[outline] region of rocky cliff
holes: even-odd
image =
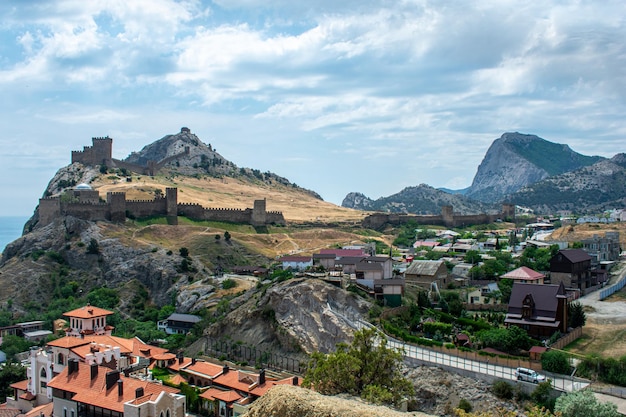
[[[566,145],[553,143],[534,135],[516,133],[505,133],[492,143],[479,167],[471,185],[465,194],[470,198],[487,202],[500,202],[504,197],[517,191],[523,187],[540,181],[548,177],[579,169],[584,166],[590,165],[603,158],[585,156],[575,152]]]
[[[626,153],[616,155],[610,159],[600,161],[594,164],[574,171],[551,177],[525,187],[506,198],[523,206],[531,208],[538,213],[554,213],[560,211],[569,211],[580,214],[596,214],[608,209],[626,206]]]
[[[350,343],[354,329],[345,316],[359,317],[365,314],[371,306],[369,302],[349,292],[317,279],[292,279],[260,290],[252,295],[233,302],[232,311],[227,314],[224,319],[205,330],[205,335],[211,338],[226,338],[267,351],[300,352],[311,353],[315,351],[328,352],[334,351],[336,344],[341,342]],[[203,345],[201,340],[196,346],[195,350],[202,350]]]

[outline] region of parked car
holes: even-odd
[[[528,368],[518,367],[515,371],[515,375],[517,380],[529,382],[536,383],[544,382],[546,379],[545,375],[540,374],[533,370]]]

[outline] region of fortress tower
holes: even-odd
[[[85,146],[82,151],[72,151],[71,160],[72,163],[78,162],[87,165],[95,166],[96,165],[103,165],[112,166],[112,143],[113,139],[107,136],[105,137],[96,137],[92,138],[92,146]]]
[[[179,224],[177,220],[178,213],[177,190],[178,188],[166,188],[166,213],[168,224],[175,225]]]
[[[266,200],[264,199],[262,200],[255,200],[254,203],[252,214],[251,224],[254,226],[258,226],[265,225],[267,219],[266,204]]]

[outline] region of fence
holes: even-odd
[[[554,343],[549,346],[555,349],[561,349],[574,341],[582,336],[582,327],[577,327],[567,334],[560,338]]]
[[[270,370],[283,371],[299,374],[303,374],[307,365],[298,358],[277,354],[270,351],[259,350],[253,346],[249,346],[226,340],[211,339],[206,336],[205,343],[205,355],[219,358],[223,357],[230,360],[238,362],[244,362],[252,366],[259,368],[266,368]]]
[[[618,291],[622,289],[626,284],[626,275],[621,278],[622,279],[615,284],[600,291],[599,299],[602,300],[606,299],[608,297]]]
[[[537,371],[542,370],[540,362],[528,359],[483,355],[474,351],[468,351],[451,348],[432,346],[426,348],[408,343],[386,336],[388,347],[402,350],[406,361],[414,363],[443,367],[451,371],[464,374],[471,377],[483,379],[492,382],[498,379],[515,380],[515,368],[522,367],[533,369]],[[563,391],[571,391],[581,389],[588,385],[590,381],[572,377],[541,372],[552,381],[552,388]],[[375,326],[362,320],[351,312],[341,311],[329,304],[328,306],[334,313],[343,318],[352,326],[358,329]]]
[[[595,392],[610,395],[616,397],[622,398],[626,398],[626,388],[622,387],[610,386],[599,386],[595,385],[591,385],[591,389]]]

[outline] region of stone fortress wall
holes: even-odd
[[[515,220],[515,205],[511,204],[502,204],[502,212],[495,214],[486,214],[464,215],[457,213],[453,213],[453,206],[443,206],[441,215],[420,215],[393,213],[377,213],[370,215],[363,219],[362,225],[367,228],[376,229],[381,229],[385,224],[396,225],[401,225],[411,221],[415,222],[422,225],[442,225],[450,228],[492,223],[498,220]]]
[[[123,223],[127,217],[140,218],[155,216],[167,216],[169,224],[177,224],[177,216],[184,216],[197,220],[218,221],[238,223],[246,223],[256,226],[271,224],[286,224],[282,212],[266,211],[266,200],[255,200],[252,209],[206,208],[198,204],[188,203],[179,203],[177,199],[177,188],[167,188],[164,196],[158,196],[151,200],[127,200],[125,192],[107,192],[106,201],[101,201],[98,191],[82,187],[78,187],[71,191],[69,198],[53,197],[39,199],[39,223],[46,225],[61,216],[70,215],[83,219],[93,221],[103,220]],[[72,163],[76,162],[91,166],[100,165],[121,168],[145,175],[152,175],[169,163],[184,155],[189,154],[189,146],[180,154],[168,157],[161,161],[151,161],[145,166],[129,163],[112,158],[112,138],[106,137],[92,138],[93,146],[85,146],[83,151],[72,151]],[[188,127],[180,130],[189,132]]]

